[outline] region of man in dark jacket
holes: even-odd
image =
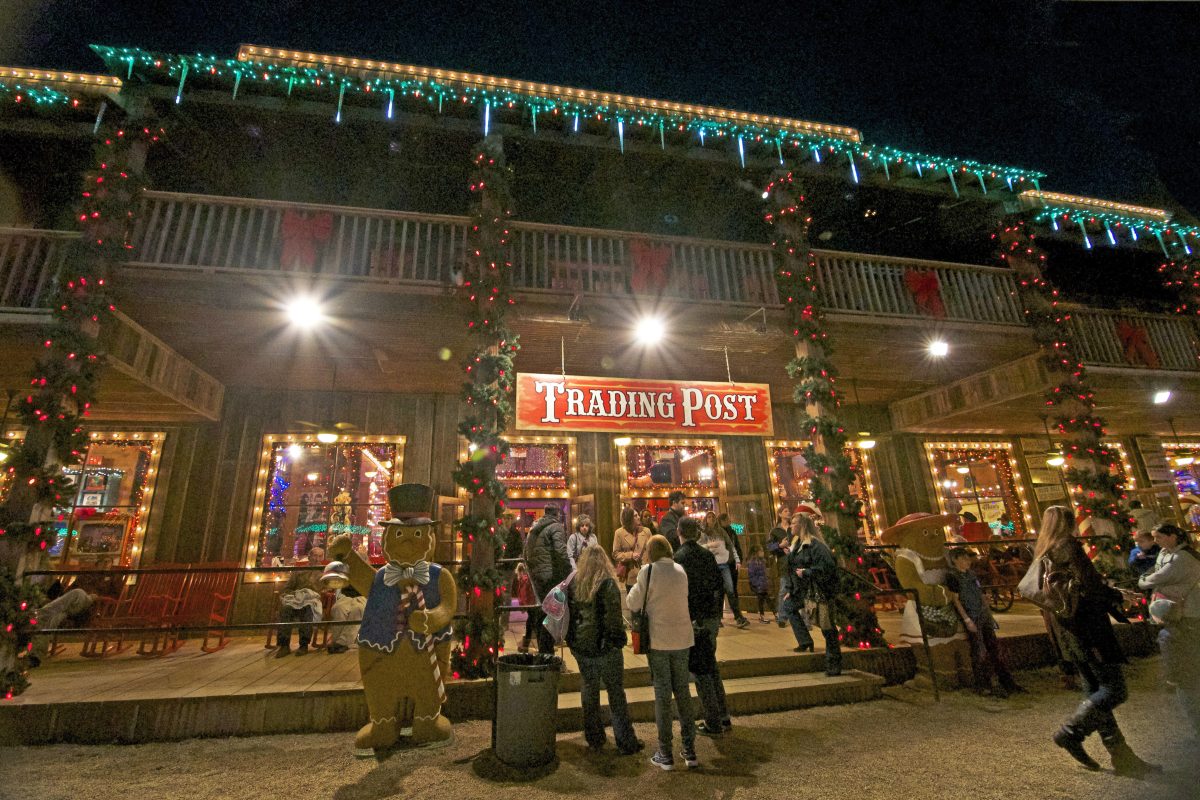
[[[685,496],[684,492],[677,490],[670,493],[668,497],[670,507],[660,520],[658,533],[666,538],[674,550],[678,550],[681,545],[681,539],[678,530],[679,521],[685,517],[684,502]]]
[[[560,517],[561,509],[553,504],[546,504],[544,514],[532,527],[526,539],[523,553],[527,568],[539,602],[545,598],[546,594],[570,574],[570,564],[566,548],[567,534]],[[554,654],[554,640],[541,622],[544,617],[540,609],[532,612],[539,653]]]
[[[675,553],[674,559],[684,570],[688,579],[688,606],[696,640],[689,655],[689,670],[693,673],[705,720],[697,728],[697,732],[711,736],[719,735],[731,727],[725,699],[725,693],[716,658],[716,641],[722,610],[724,591],[723,579],[713,554],[698,543],[700,532],[699,522],[690,516],[679,520],[678,530],[682,543]]]

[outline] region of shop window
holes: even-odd
[[[768,441],[766,445],[772,473],[772,489],[776,511],[785,507],[793,509],[802,504],[813,505],[812,481],[815,476],[803,455],[807,443],[796,441],[786,442]],[[850,495],[861,502],[859,525],[861,532],[872,541],[877,537],[882,523],[875,498],[872,473],[868,451],[854,447],[847,447],[844,452],[851,464],[855,477],[849,488]]]
[[[620,462],[625,503],[657,520],[669,509],[668,495],[676,490],[686,494],[685,505],[690,515],[702,517],[707,511],[719,511],[719,499],[723,486],[723,464],[719,444],[715,441],[681,440],[652,440],[636,439],[620,449]]]
[[[344,441],[328,444],[295,436],[266,438],[262,457],[247,565],[267,567],[328,560],[322,555],[330,538],[348,532],[357,551],[375,563],[383,562],[382,543],[383,522],[388,519],[387,490],[401,479],[404,441],[402,437],[371,437],[373,441]]]
[[[1200,442],[1173,442],[1162,444],[1183,517],[1185,525],[1192,528],[1200,527]]]
[[[540,437],[536,439],[513,437],[510,441],[510,451],[508,457],[496,467],[496,476],[505,484],[510,498],[561,497],[570,497],[577,489],[576,477],[578,469],[574,462],[573,450],[574,440],[543,441]]]
[[[158,467],[163,433],[93,433],[81,464],[63,469],[73,484],[70,504],[54,509],[55,539],[48,552],[57,566],[136,566],[142,550]]]
[[[967,521],[962,532],[968,538],[976,538],[980,532],[987,535],[1025,537],[1033,528],[1023,486],[1012,457],[1011,445],[1007,443],[951,443],[927,443],[926,448],[933,479],[937,488],[940,508],[944,511],[959,511]],[[979,528],[967,528],[972,522],[967,514],[971,515]]]

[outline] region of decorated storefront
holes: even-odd
[[[764,443],[771,472],[771,486],[773,506],[777,513],[782,508],[794,509],[800,504],[813,505],[812,482],[816,475],[805,459],[804,452],[809,443],[804,441],[769,440]],[[859,524],[860,536],[873,543],[884,526],[881,516],[870,458],[870,448],[860,442],[854,446],[847,446],[843,452],[849,460],[855,477],[849,488],[850,495],[862,504],[859,510]]]
[[[1197,457],[1200,452],[1200,440],[1178,440],[1163,443],[1162,447],[1176,496],[1184,522],[1191,527],[1200,527],[1200,462]]]
[[[1013,456],[1013,445],[1008,442],[966,441],[932,441],[924,444],[940,512],[961,512],[968,523],[984,527],[964,529],[964,535],[971,539],[973,535],[1025,537],[1034,531],[1034,524],[1023,481]]]

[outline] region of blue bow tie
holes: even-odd
[[[407,566],[388,561],[383,570],[384,575],[383,580],[386,586],[394,586],[405,580],[414,580],[421,585],[426,585],[430,579],[430,566],[427,561],[421,560]]]

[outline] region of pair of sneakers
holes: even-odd
[[[651,764],[665,771],[670,771],[674,769],[674,760],[672,754],[657,750],[650,760]],[[694,747],[682,749],[681,754],[683,760],[687,768],[699,768],[699,762]]]

